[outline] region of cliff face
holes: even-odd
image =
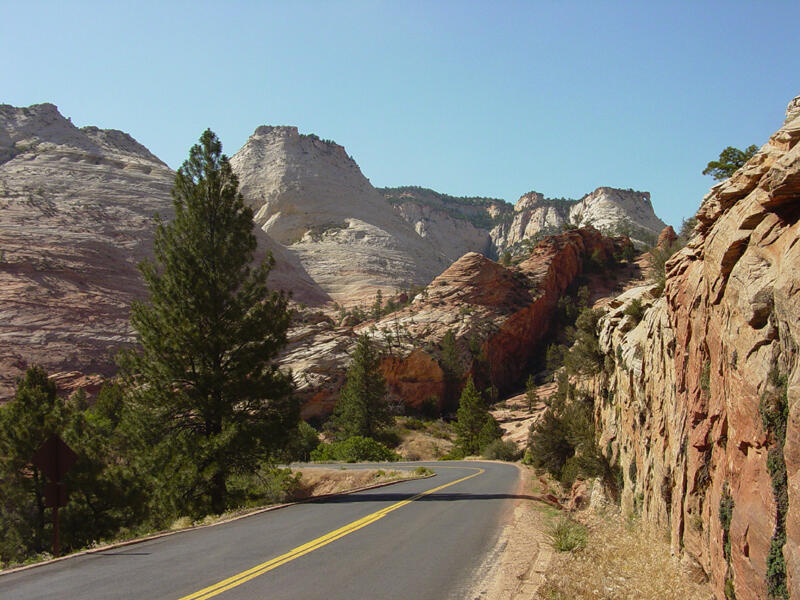
[[[515,205],[513,219],[497,225],[492,231],[492,238],[499,253],[511,248],[525,239],[559,231],[565,224],[579,227],[592,226],[605,233],[615,235],[628,234],[633,241],[641,246],[651,246],[665,225],[654,213],[649,193],[605,187],[600,187],[580,200],[548,199],[538,192],[530,192],[522,196]]]
[[[40,364],[52,373],[64,373],[57,378],[61,387],[67,389],[84,381],[84,374],[112,374],[115,370],[111,352],[134,339],[128,323],[130,302],[143,297],[145,292],[136,264],[151,256],[156,212],[168,220],[172,213],[171,189],[175,173],[126,133],[92,127],[77,128],[50,103],[23,108],[0,105],[0,402],[12,396],[16,380],[30,364]],[[278,263],[269,278],[272,286],[293,291],[296,299],[315,305],[329,300],[292,256],[257,230],[259,241],[258,259],[271,249]]]
[[[528,238],[555,233],[561,230],[562,226],[569,222],[569,208],[575,202],[546,200],[542,194],[533,191],[521,196],[514,207],[513,218],[497,225],[491,232],[493,241],[498,251],[504,251]]]
[[[378,290],[390,293],[399,288],[428,283],[451,263],[446,256],[401,218],[372,186],[341,145],[309,135],[300,135],[296,127],[258,127],[230,162],[240,179],[240,189],[246,200],[256,211],[255,220],[270,237],[288,249],[299,261],[317,284],[339,304],[350,305],[370,301]]]
[[[635,289],[617,298],[601,323],[600,344],[607,355],[605,372],[588,383],[597,398],[596,411],[601,434],[600,445],[617,460],[625,476],[623,507],[641,512],[644,519],[668,527],[675,552],[684,551],[708,574],[720,599],[732,585],[739,600],[763,598],[780,583],[784,561],[791,598],[800,598],[800,362],[797,349],[800,338],[800,225],[800,116],[795,99],[782,127],[736,175],[712,188],[697,214],[699,223],[689,243],[667,263],[667,282],[663,296],[654,299],[652,286]],[[622,311],[636,297],[649,307],[638,325]]]

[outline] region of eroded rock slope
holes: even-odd
[[[495,385],[502,394],[517,385],[530,360],[540,351],[539,342],[548,332],[557,301],[583,271],[586,260],[592,255],[606,261],[620,251],[626,240],[606,238],[592,228],[583,228],[543,239],[528,259],[513,267],[505,267],[475,252],[464,255],[430,283],[407,307],[374,321],[368,321],[353,328],[337,327],[331,319],[320,317],[310,319],[293,330],[283,363],[293,368],[298,391],[304,401],[304,417],[324,416],[333,410],[344,375],[348,355],[357,334],[368,333],[386,352],[381,368],[387,380],[392,401],[414,408],[431,399],[441,403],[448,394],[448,379],[442,364],[442,340],[448,331],[453,331],[459,370],[456,387],[469,375],[473,375],[481,386]]]

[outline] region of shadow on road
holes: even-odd
[[[416,497],[415,493],[362,493],[309,500],[317,504],[333,504],[363,502],[398,502]],[[475,500],[519,499],[532,500],[540,500],[539,497],[529,495],[507,494],[485,494],[463,493],[433,493],[416,499],[417,502]]]

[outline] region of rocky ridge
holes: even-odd
[[[511,207],[504,200],[475,197],[458,198],[419,187],[407,186],[396,188],[378,188],[384,197],[401,217],[412,225],[419,235],[430,239],[452,262],[469,252],[477,252],[494,259],[496,254],[490,232],[495,223],[510,215]]]
[[[522,196],[514,207],[513,219],[502,222],[492,230],[491,235],[497,252],[514,251],[525,239],[533,239],[559,231],[565,226],[583,227],[590,225],[605,233],[612,235],[628,235],[640,247],[651,247],[665,225],[654,213],[649,193],[605,187],[600,187],[578,201],[563,199],[548,199],[538,192],[532,191]]]
[[[431,282],[407,307],[376,320],[365,322],[353,328],[338,326],[329,318],[319,315],[291,331],[289,347],[281,362],[293,368],[298,391],[304,402],[303,416],[307,418],[325,416],[332,411],[343,379],[349,353],[358,333],[368,333],[386,352],[381,368],[387,381],[392,402],[416,409],[433,397],[440,405],[451,391],[441,363],[441,341],[448,330],[453,331],[462,372],[458,383],[471,374],[481,386],[495,385],[501,394],[515,387],[540,349],[537,344],[548,332],[557,301],[583,271],[585,262],[592,254],[608,261],[627,241],[608,239],[592,228],[583,228],[544,238],[527,260],[514,267],[505,267],[477,253],[467,253]]]
[[[605,372],[584,384],[595,396],[601,446],[624,473],[623,508],[669,530],[673,551],[708,574],[718,598],[724,599],[727,587],[740,600],[758,599],[775,593],[784,569],[790,598],[800,598],[800,360],[798,355],[800,302],[800,224],[800,96],[790,103],[785,123],[744,167],[729,179],[713,187],[697,212],[698,224],[688,244],[667,263],[667,287],[659,298],[654,285],[632,289],[615,299],[600,326],[600,344],[607,357]],[[637,298],[648,308],[639,323],[623,312],[626,306]]]

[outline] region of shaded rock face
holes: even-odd
[[[623,508],[641,507],[642,517],[669,529],[674,550],[683,549],[705,569],[719,598],[724,598],[725,581],[731,578],[738,600],[767,598],[766,572],[778,566],[774,557],[769,560],[770,546],[785,514],[786,542],[782,549],[792,599],[800,596],[800,356],[800,295],[800,113],[791,118],[747,164],[726,181],[714,186],[697,213],[699,223],[688,245],[667,262],[667,282],[663,297],[653,299],[651,286],[628,291],[611,303],[611,312],[601,321],[600,342],[608,357],[606,372],[588,383],[597,398],[596,410],[601,434],[600,447],[610,449],[625,475]],[[782,452],[775,429],[766,430],[762,417],[784,393],[788,404],[785,445]],[[649,307],[638,325],[623,310],[636,297]],[[785,460],[788,487],[771,474],[767,459],[771,449],[773,469]],[[733,508],[729,531],[724,530],[719,506],[730,498]],[[788,511],[776,506],[773,484],[788,493]],[[730,562],[725,558],[725,536],[730,538]]]
[[[600,187],[579,201],[546,199],[541,193],[533,192],[523,195],[515,205],[513,220],[501,223],[492,230],[491,235],[498,252],[511,248],[525,239],[559,231],[566,225],[580,227],[591,226],[607,234],[616,235],[628,234],[639,246],[651,246],[665,225],[654,213],[649,193],[605,187]]]
[[[144,297],[145,290],[136,265],[152,255],[155,213],[168,220],[172,213],[171,189],[175,173],[126,133],[92,127],[77,128],[50,103],[23,108],[0,105],[0,402],[12,397],[16,380],[30,364],[42,364],[50,373],[65,372],[58,379],[63,389],[71,389],[86,373],[113,374],[112,351],[134,341],[128,322],[130,302]],[[256,228],[259,235],[259,259],[271,248],[279,261],[269,280],[272,286],[294,291],[295,298],[308,303],[323,303],[329,299],[303,271],[301,265]]]
[[[674,230],[672,226],[668,226],[663,229],[659,235],[656,245],[657,248],[662,249],[667,249],[671,246],[677,241],[678,237]]]
[[[453,331],[464,377],[472,374],[481,386],[495,385],[501,393],[516,385],[527,370],[528,362],[539,352],[538,344],[548,332],[558,299],[582,271],[585,259],[593,255],[606,259],[620,250],[625,241],[606,238],[594,229],[585,228],[546,238],[536,247],[529,259],[514,267],[507,268],[477,253],[468,253],[455,262],[420,293],[409,306],[375,321],[361,324],[347,337],[331,323],[306,327],[291,335],[290,352],[282,361],[293,368],[298,390],[305,404],[304,415],[322,416],[332,411],[346,368],[347,358],[357,334],[368,332],[386,353],[381,369],[387,381],[391,401],[416,409],[430,399],[444,400],[446,377],[440,365],[441,341],[449,329]]]
[[[334,300],[345,306],[369,301],[379,289],[388,294],[400,288],[427,284],[451,263],[448,258],[393,211],[391,207],[362,174],[357,165],[338,144],[309,135],[300,135],[295,127],[258,127],[230,162],[240,179],[240,188],[246,200],[256,211],[255,220],[272,239],[286,247],[299,261],[317,284]]]

